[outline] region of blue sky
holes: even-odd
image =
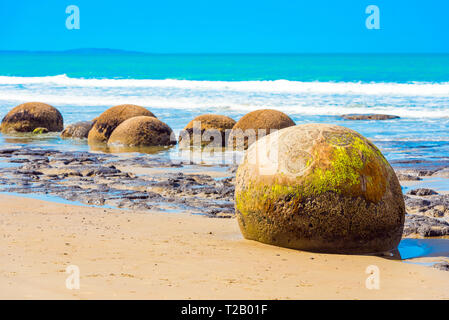
[[[431,52],[449,53],[449,0],[311,0],[307,1],[293,0],[225,0],[169,0],[165,1],[139,0],[114,1],[96,0],[40,0],[1,0],[0,5],[0,50],[61,50],[90,47],[124,49],[157,53],[325,53],[342,52],[356,53],[403,52],[408,53]],[[380,30],[368,30],[365,26],[366,15],[365,8],[372,3],[380,8]],[[65,12],[66,6],[74,4],[80,8],[80,30],[68,30],[64,24],[68,16]]]

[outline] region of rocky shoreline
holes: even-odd
[[[221,174],[217,176],[208,171],[208,167],[191,164],[174,164],[162,158],[131,155],[122,156],[114,154],[58,150],[27,147],[15,148],[0,149],[0,192],[23,194],[32,194],[38,197],[50,196],[89,205],[128,209],[161,211],[162,212],[185,212],[204,215],[211,217],[229,218],[234,216],[234,186],[235,166],[219,166]],[[407,211],[403,236],[410,237],[432,237],[449,236],[449,194],[440,194],[433,190],[419,188],[410,190],[404,195]],[[422,170],[418,169],[396,170],[401,181],[419,181],[428,176],[447,177],[448,167],[437,170]]]
[[[104,206],[127,209],[170,211],[174,210],[207,215],[213,217],[231,217],[234,210],[232,177],[217,179],[209,175],[199,173],[184,174],[183,165],[167,163],[161,159],[154,159],[143,157],[121,157],[110,154],[102,154],[83,152],[71,152],[31,148],[13,148],[0,150],[0,192],[55,196],[66,200],[79,202],[88,205]],[[150,174],[135,174],[131,172],[136,169],[145,169],[150,170]],[[158,170],[151,172],[153,168],[159,169],[163,168],[168,170]]]
[[[404,229],[404,236],[415,235],[421,237],[430,237],[449,236],[449,193],[441,194],[432,189],[419,187],[420,188],[412,188],[404,194],[404,198],[407,212]],[[447,167],[435,169],[408,169],[396,170],[398,178],[404,183],[417,182],[425,180],[423,179],[441,178],[445,179],[449,178],[449,171]]]

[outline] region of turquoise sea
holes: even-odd
[[[422,166],[432,166],[449,163],[449,55],[357,55],[353,54],[261,55],[159,55],[119,52],[115,53],[89,52],[43,53],[3,52],[0,56],[0,119],[16,105],[28,101],[46,102],[58,108],[63,115],[65,124],[94,118],[109,107],[124,103],[138,104],[148,108],[176,131],[180,130],[195,116],[204,113],[216,113],[228,115],[237,120],[247,112],[262,108],[278,109],[290,115],[298,124],[315,122],[332,123],[349,127],[365,135],[378,145],[393,164],[403,166],[419,161]],[[15,144],[26,144],[73,149],[88,150],[86,143],[64,141],[55,136],[46,139],[22,140],[0,135],[0,146]],[[398,115],[400,119],[385,121],[344,121],[339,116],[347,113],[384,113]]]

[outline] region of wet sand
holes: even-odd
[[[129,210],[119,210],[70,205],[0,194],[0,221],[2,240],[0,246],[0,299],[103,299],[350,299],[449,299],[449,278],[447,272],[424,266],[372,256],[329,255],[304,252],[271,246],[242,239],[235,219],[216,219],[195,215]],[[64,284],[68,275],[65,271],[68,265],[77,265],[81,271],[80,289],[68,290]],[[380,290],[368,290],[364,284],[368,276],[365,272],[369,265],[376,265],[380,271]]]

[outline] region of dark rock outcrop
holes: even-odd
[[[343,119],[350,120],[385,120],[396,119],[400,118],[399,116],[382,114],[345,114],[341,116]]]

